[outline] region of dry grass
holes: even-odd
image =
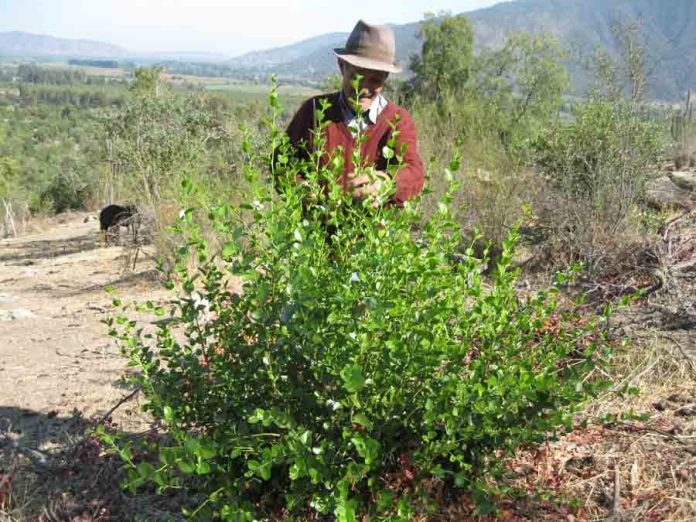
[[[578,416],[576,430],[540,447],[521,450],[506,463],[508,478],[503,485],[510,488],[510,493],[497,499],[498,515],[482,517],[473,516],[474,502],[466,495],[451,504],[443,516],[433,520],[491,520],[643,521],[690,521],[696,518],[696,375],[682,351],[656,334],[641,339],[615,355],[611,368],[612,390],[588,404]],[[630,387],[641,388],[637,395],[617,392]]]
[[[603,424],[592,424],[567,437],[556,446],[554,458],[558,460],[570,447],[587,455],[590,465],[580,473],[569,472],[566,483],[569,494],[582,499],[588,518],[599,520],[611,514],[626,520],[696,520],[696,405],[694,399],[696,380],[691,365],[674,345],[655,334],[639,341],[617,356],[614,379],[618,390],[628,387],[639,387],[638,395],[619,395],[614,391],[589,404],[581,416],[590,421],[600,418],[609,420]],[[633,411],[635,415],[625,416]]]
[[[616,357],[614,368],[615,389],[638,387],[638,395],[621,395],[611,392],[590,404],[582,414],[585,419],[616,418],[616,421],[586,428],[587,440],[583,440],[583,430],[569,437],[577,437],[578,448],[583,448],[592,458],[592,470],[589,477],[580,476],[569,477],[568,488],[574,495],[585,499],[584,507],[590,519],[600,519],[609,514],[620,515],[626,520],[663,520],[684,521],[696,519],[696,377],[693,366],[693,354],[683,351],[672,342],[665,339],[659,331],[645,334]],[[628,412],[635,412],[636,418],[621,419]],[[607,494],[612,503],[607,506]]]

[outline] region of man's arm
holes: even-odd
[[[306,159],[309,155],[308,149],[311,145],[312,134],[313,130],[314,110],[316,103],[315,99],[311,98],[303,103],[293,117],[287,128],[286,133],[288,136],[291,144],[298,159]]]
[[[415,125],[411,117],[406,111],[401,111],[399,115],[400,120],[395,123],[395,128],[398,132],[396,139],[396,154],[403,154],[402,162],[393,181],[395,188],[395,192],[390,201],[399,206],[403,205],[405,201],[415,196],[421,192],[424,186],[425,172],[424,164],[419,155],[417,147],[417,137]],[[378,169],[372,175],[364,174],[356,177],[354,173],[349,174],[350,182],[350,187],[356,197],[361,198],[379,193],[385,183],[393,183],[385,171],[387,163],[379,150],[380,158],[377,163]]]
[[[399,111],[400,119],[396,124],[396,129],[399,133],[396,138],[396,154],[400,154],[403,147],[405,146],[405,150],[403,158],[403,163],[397,172],[395,179],[396,191],[392,199],[397,205],[402,205],[407,200],[419,194],[423,189],[425,177],[425,169],[424,164],[418,152],[417,143],[417,133],[415,125],[409,113],[403,110]]]

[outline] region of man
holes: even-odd
[[[408,199],[420,193],[424,183],[424,166],[417,149],[417,136],[415,126],[407,111],[387,100],[382,94],[383,87],[389,73],[399,73],[401,69],[395,62],[395,44],[393,31],[388,27],[367,24],[361,20],[356,25],[349,37],[344,48],[334,49],[342,79],[342,90],[335,93],[314,97],[304,103],[294,116],[287,129],[287,134],[299,157],[307,157],[312,148],[312,136],[315,123],[315,113],[325,100],[331,105],[323,116],[328,125],[324,128],[325,150],[328,154],[342,153],[344,167],[338,181],[343,189],[359,199],[385,191],[384,185],[393,183],[391,203],[401,206]],[[398,131],[395,137],[394,153],[399,156],[404,146],[403,161],[393,180],[388,172],[388,165],[393,165],[395,160],[385,157],[384,147],[389,144],[394,128]],[[368,166],[375,166],[374,175],[354,173],[353,152],[355,145],[361,146],[361,159]],[[360,116],[354,111],[356,94],[353,83],[356,76],[360,76],[358,103],[363,112]],[[357,134],[362,134],[363,138],[358,145]]]

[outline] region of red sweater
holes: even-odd
[[[389,102],[379,115],[376,122],[368,127],[364,132],[365,140],[361,148],[361,156],[368,165],[374,165],[377,170],[387,171],[387,162],[381,151],[391,137],[392,129],[390,122],[399,132],[396,138],[396,154],[400,154],[402,144],[406,146],[402,164],[395,177],[396,191],[392,199],[398,205],[402,205],[404,201],[420,193],[424,184],[424,165],[418,153],[416,128],[411,117],[407,111],[393,103]],[[287,133],[299,157],[307,157],[307,150],[312,148],[312,134],[314,123],[314,110],[321,107],[320,100],[325,99],[332,105],[324,114],[325,121],[329,122],[324,131],[326,142],[326,151],[331,155],[341,146],[344,160],[344,170],[339,180],[344,190],[348,191],[348,174],[353,171],[352,156],[355,140],[344,120],[339,103],[339,92],[330,94],[317,96],[306,101],[299,109],[288,126]],[[396,161],[392,158],[391,165]]]

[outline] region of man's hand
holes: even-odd
[[[356,175],[355,173],[349,173],[348,178],[349,184],[349,188],[354,196],[359,199],[363,199],[367,196],[373,196],[382,193],[387,187],[385,186],[392,182],[388,174],[383,171],[376,170],[369,174]]]

